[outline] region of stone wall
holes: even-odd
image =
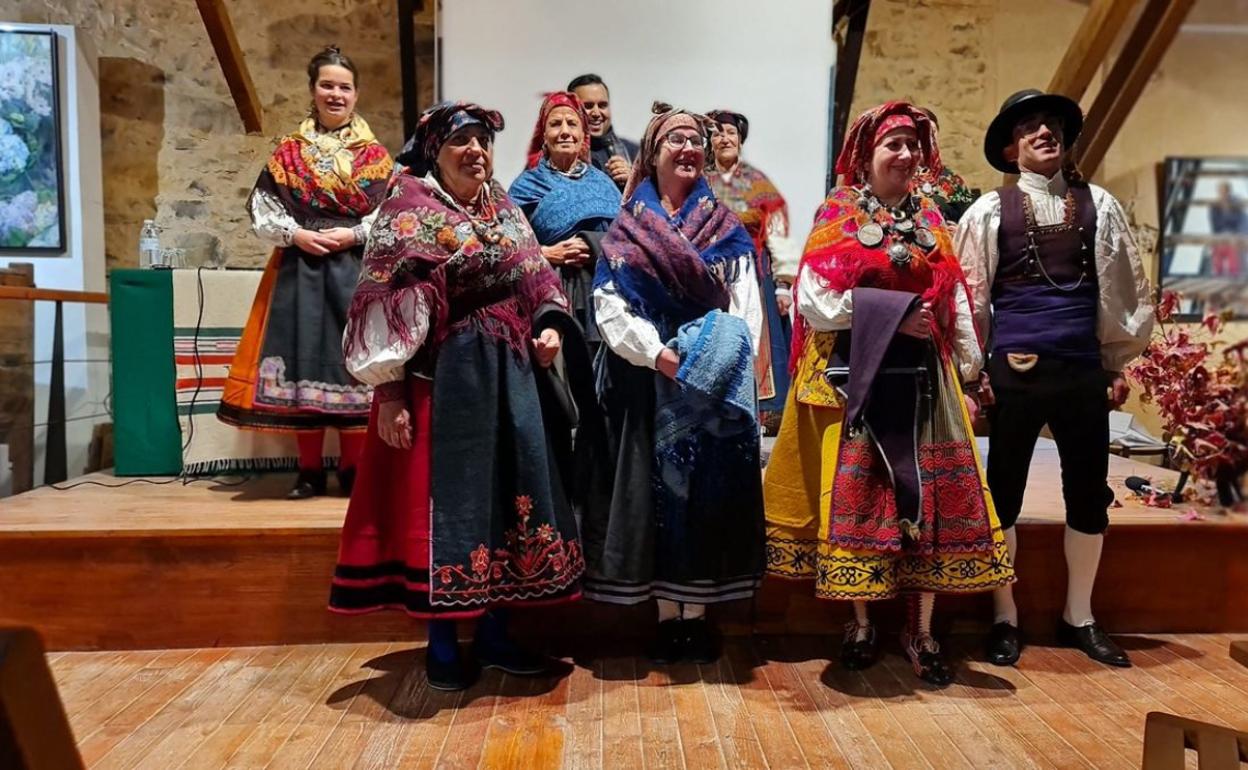
[[[1007,95],[1027,87],[1046,88],[1087,9],[1087,0],[1048,0],[1038,3],[1021,3],[1014,0],[873,0],[851,115],[889,99],[905,98],[933,109],[940,118],[942,156],[973,186],[986,190],[1001,185],[1002,178],[982,157],[982,134]],[[1157,223],[1154,165],[1169,155],[1248,155],[1242,131],[1232,127],[1248,124],[1248,102],[1241,97],[1243,73],[1248,72],[1248,48],[1241,34],[1210,34],[1204,25],[1242,25],[1248,22],[1248,0],[1197,0],[1189,18],[1124,124],[1093,180],[1117,195],[1149,241]],[[1097,94],[1102,67],[1081,103],[1087,109]]]
[[[1087,9],[1087,3],[1069,0],[1023,3],[1016,0],[873,0],[851,115],[890,99],[905,98],[933,109],[940,118],[942,157],[974,187],[987,190],[1002,184],[1002,175],[987,164],[982,155],[982,134],[1008,94],[1027,87],[1046,88]],[[1127,119],[1092,181],[1105,187],[1122,202],[1134,226],[1149,276],[1155,280],[1158,203],[1154,167],[1168,156],[1248,156],[1244,126],[1248,124],[1248,101],[1242,97],[1242,80],[1248,69],[1248,47],[1242,34],[1225,31],[1225,26],[1248,23],[1248,0],[1197,0],[1186,22]],[[1160,426],[1155,413],[1133,401],[1126,406],[1156,432]],[[1232,340],[1248,337],[1248,322],[1230,326],[1225,337]],[[1104,66],[1081,101],[1086,111],[1096,96]],[[1222,35],[1210,30],[1208,25],[1225,25]]]
[[[178,0],[18,0],[5,6],[4,21],[73,24],[99,54],[105,206],[105,249],[109,266],[136,265],[138,233],[143,219],[155,217],[162,230],[162,245],[186,248],[188,262],[199,264],[218,248],[233,266],[261,266],[267,256],[265,247],[250,233],[244,202],[277,137],[294,129],[310,105],[305,70],[308,59],[324,45],[335,43],[354,59],[361,70],[359,110],[386,146],[395,150],[403,144],[396,4],[391,0],[304,0],[298,3],[229,2],[227,6],[264,112],[264,135],[246,135],[194,2]],[[431,101],[433,83],[431,54],[419,58],[422,105]],[[418,23],[418,36],[432,50],[432,3],[426,3],[428,10]]]

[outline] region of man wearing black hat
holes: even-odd
[[[1067,523],[1064,542],[1068,581],[1065,609],[1057,627],[1059,641],[1107,664],[1127,668],[1131,661],[1092,618],[1091,597],[1113,496],[1108,486],[1108,411],[1122,405],[1130,391],[1121,370],[1146,347],[1154,320],[1150,289],[1122,206],[1104,189],[1082,182],[1066,154],[1082,129],[1083,117],[1078,104],[1063,96],[1028,89],[1010,96],[988,129],[983,149],[990,164],[1002,172],[1019,174],[1018,184],[987,193],[972,205],[958,225],[955,244],[972,293],[977,327],[990,352],[980,397],[992,420],[986,477],[1013,557],[1019,552],[1015,529],[1036,440],[1047,423],[1059,451]],[[988,660],[1000,666],[1017,662],[1022,646],[1011,586],[994,593],[995,620],[987,641]]]

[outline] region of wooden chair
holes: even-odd
[[[7,770],[78,770],[84,767],[54,681],[46,661],[42,640],[33,629],[26,627],[0,627],[0,768]]]
[[[1161,712],[1151,712],[1146,717],[1142,770],[1171,770],[1184,768],[1186,749],[1196,749],[1199,770],[1240,770],[1242,763],[1248,763],[1248,733]]]

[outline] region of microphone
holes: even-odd
[[[1143,495],[1153,494],[1160,495],[1167,495],[1172,494],[1166,490],[1152,486],[1149,480],[1143,477],[1137,476],[1128,476],[1124,482],[1125,486],[1130,490],[1138,494]]]

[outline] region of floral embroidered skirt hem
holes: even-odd
[[[966,593],[986,591],[1014,581],[1014,571],[998,518],[988,497],[987,515],[991,536],[991,549],[923,554],[843,547],[831,540],[831,496],[841,442],[842,410],[837,406],[818,406],[797,402],[797,391],[791,389],[780,431],[764,480],[765,509],[767,513],[767,572],[778,577],[815,580],[815,596],[829,599],[876,600],[911,592]],[[976,453],[974,459],[983,487],[983,465]]]
[[[330,428],[362,430],[367,423],[372,389],[354,380],[343,366],[342,337],[351,298],[358,277],[360,260],[359,249],[315,258],[294,247],[275,250],[266,267],[225,384],[218,419],[244,429],[277,432],[315,431]]]
[[[376,405],[343,529],[338,562],[331,586],[329,610],[350,615],[391,608],[419,618],[472,618],[495,606],[538,606],[578,600],[584,559],[574,517],[548,446],[532,370],[504,345],[470,332],[450,338],[441,349],[441,365],[433,381],[413,376],[408,377],[408,402],[413,424],[413,446],[405,451],[382,442],[375,427]]]

